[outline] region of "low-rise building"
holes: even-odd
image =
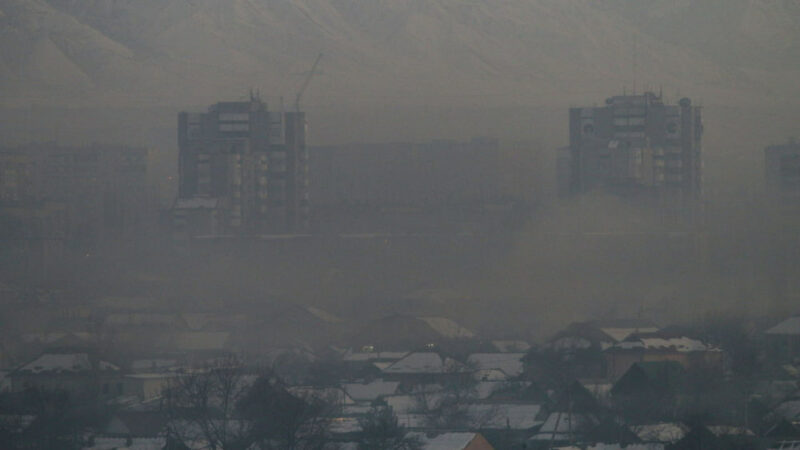
[[[61,390],[76,394],[83,394],[96,393],[102,396],[120,396],[125,394],[124,374],[118,366],[101,358],[92,352],[63,350],[64,351],[49,351],[22,365],[10,373],[9,377],[12,391],[20,391],[30,388],[35,388],[45,390]]]
[[[686,369],[697,370],[704,370],[722,374],[725,353],[719,348],[697,339],[670,332],[656,332],[635,334],[607,349],[604,353],[607,369],[607,377],[614,380],[622,376],[634,363],[643,362],[675,361]]]

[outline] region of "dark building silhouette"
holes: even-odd
[[[765,148],[765,171],[767,190],[773,198],[781,201],[796,202],[800,200],[800,144],[793,140],[781,145],[772,145]]]
[[[669,214],[691,214],[702,193],[702,161],[701,140],[703,132],[700,107],[693,106],[689,98],[682,98],[677,105],[664,104],[661,96],[649,91],[639,95],[624,95],[607,98],[605,105],[599,107],[571,108],[569,112],[570,147],[561,150],[559,156],[559,189],[562,196],[582,194],[599,188],[629,198],[642,199],[645,204],[657,205]]]
[[[305,141],[305,115],[301,112],[285,112],[269,111],[266,104],[252,95],[249,101],[221,102],[211,106],[206,113],[180,113],[178,133],[179,141],[179,195],[174,208],[175,226],[189,234],[228,234],[239,235],[296,232],[306,228],[309,206],[308,198],[307,155]]]
[[[48,143],[0,149],[0,202],[7,206],[30,207],[46,202],[63,204],[66,209],[64,232],[67,237],[74,239],[97,239],[129,236],[141,231],[152,219],[150,197],[147,188],[147,148],[95,144],[81,147],[71,147]]]
[[[0,149],[0,232],[3,236],[0,269],[18,271],[37,277],[46,277],[64,256],[67,241],[80,244],[72,248],[88,249],[97,242],[111,239],[130,238],[143,233],[154,223],[153,205],[147,187],[147,150],[143,148],[97,144],[81,147],[71,147],[45,143]]]

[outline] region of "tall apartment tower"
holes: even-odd
[[[571,108],[569,112],[570,147],[559,150],[559,192],[565,196],[601,189],[663,208],[665,213],[682,215],[694,213],[702,192],[702,163],[701,140],[703,132],[700,107],[692,106],[690,99],[682,98],[677,105],[665,104],[660,96],[648,91],[640,95],[624,95],[608,98],[602,107]]]
[[[249,101],[221,102],[211,106],[206,113],[191,113],[183,112],[179,114],[179,193],[173,212],[176,226],[191,235],[244,235],[299,232],[307,227],[309,214],[305,115],[301,112],[283,112],[269,111],[266,104],[257,97],[252,95]]]

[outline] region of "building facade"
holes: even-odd
[[[794,203],[800,203],[800,143],[792,140],[782,145],[772,145],[765,148],[765,174],[767,191],[774,200],[784,201]]]
[[[252,95],[249,101],[216,103],[204,113],[179,113],[179,194],[173,211],[176,228],[190,235],[244,235],[278,233],[292,233],[304,230],[307,225],[309,213],[305,114],[301,112],[285,112],[269,111],[266,104]]]
[[[115,145],[63,146],[52,143],[47,143],[0,149],[0,203],[17,207],[38,204],[45,201],[63,203],[67,209],[66,235],[74,239],[94,239],[108,237],[128,236],[142,230],[152,217],[146,178],[147,166],[147,149]]]
[[[608,98],[602,107],[571,108],[569,112],[569,127],[570,145],[559,153],[559,191],[564,197],[600,189],[625,197],[642,199],[644,203],[657,205],[667,213],[681,215],[694,213],[695,206],[702,196],[702,139],[703,129],[700,106],[693,106],[690,99],[682,98],[677,105],[665,104],[660,95],[647,91],[640,95],[622,95]]]

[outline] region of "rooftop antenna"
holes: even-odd
[[[296,94],[295,101],[295,108],[296,112],[300,113],[300,101],[313,76],[317,73],[316,70],[321,59],[323,55],[321,52],[317,57],[311,69],[308,73],[303,83],[300,88]]]

